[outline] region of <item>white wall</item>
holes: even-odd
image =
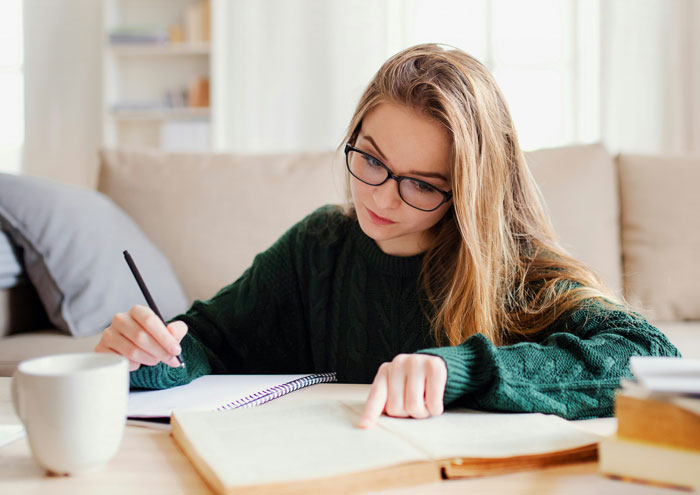
[[[97,0],[24,0],[25,135],[23,172],[29,175],[46,177],[63,182],[92,187],[96,183],[97,167],[97,152],[101,139],[102,113],[101,80],[102,2]]]

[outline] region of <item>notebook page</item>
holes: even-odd
[[[0,424],[0,447],[10,443],[19,438],[25,435],[25,431],[22,425],[12,424]]]
[[[218,476],[225,487],[241,486],[306,480],[360,472],[415,461],[428,460],[424,453],[381,428],[358,429],[359,414],[337,401],[322,401],[306,402],[302,405],[288,404],[277,404],[273,407],[267,407],[218,412],[201,413],[176,411],[173,416],[203,460]]]
[[[415,445],[419,445],[435,460],[449,458],[503,458],[522,455],[544,454],[588,445],[599,442],[601,437],[570,424],[567,420],[556,416],[537,413],[527,414],[516,414],[481,412],[463,409],[449,411],[439,416],[423,419],[394,418],[382,416],[379,421],[380,425]]]
[[[248,396],[266,389],[292,381],[296,379],[313,375],[303,374],[293,375],[208,375],[195,379],[189,384],[162,390],[133,391],[129,393],[127,416],[131,418],[144,418],[169,417],[174,409],[212,410],[234,401]]]

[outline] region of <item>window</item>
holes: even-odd
[[[0,4],[0,106],[1,110],[0,115],[0,172],[20,173],[21,168],[22,147],[24,139],[24,100],[23,77],[23,33],[22,0],[3,0]]]
[[[408,45],[417,43],[438,41],[457,46],[474,56],[488,67],[496,79],[509,105],[522,147],[526,149],[557,146],[600,139],[598,81],[598,2],[575,0],[436,0],[415,0]]]

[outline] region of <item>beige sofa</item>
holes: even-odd
[[[528,163],[542,191],[555,227],[567,249],[594,269],[616,292],[621,293],[669,336],[685,357],[700,357],[700,261],[694,256],[700,252],[700,197],[695,189],[700,182],[700,157],[646,156],[620,155],[614,158],[599,144],[534,151],[527,154]],[[345,194],[344,158],[334,151],[254,156],[219,154],[169,154],[154,150],[104,150],[102,156],[98,188],[125,210],[170,260],[190,301],[212,296],[215,291],[238,277],[258,252],[268,247],[284,230],[322,204],[343,201]],[[100,336],[77,340],[46,328],[46,322],[36,321],[39,330],[0,338],[0,375],[10,375],[20,360],[44,354],[92,349]],[[29,290],[0,290],[0,328],[12,330],[13,324],[39,318],[39,302]]]

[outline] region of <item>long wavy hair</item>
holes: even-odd
[[[544,208],[542,198],[524,158],[506,101],[491,74],[481,63],[459,49],[435,44],[422,44],[403,50],[386,61],[375,75],[359,101],[342,143],[355,143],[365,115],[383,101],[406,105],[443,125],[451,136],[451,174],[453,205],[433,228],[435,241],[424,255],[420,281],[428,305],[423,307],[431,321],[436,341],[441,345],[457,345],[476,333],[483,334],[497,345],[530,338],[548,327],[565,312],[579,308],[583,302],[590,299],[617,306],[622,304],[590,269],[569,255],[559,242]],[[348,214],[356,215],[352,205]]]

